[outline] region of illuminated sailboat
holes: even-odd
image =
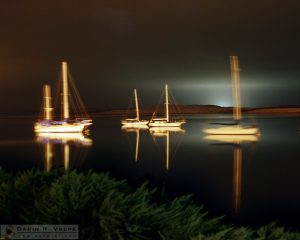
[[[136,118],[127,118],[123,120],[121,120],[121,124],[126,127],[147,127],[147,126],[149,122],[148,120],[141,120],[140,118],[139,107],[137,94],[137,90],[135,88],[134,91],[135,104],[136,112]]]
[[[181,119],[175,119],[171,120],[169,114],[169,104],[170,102],[168,89],[168,85],[166,83],[165,88],[165,117],[158,117],[154,116],[156,115],[155,111],[149,123],[149,126],[152,127],[179,127],[185,123],[186,123],[182,115],[181,114]]]
[[[53,110],[52,106],[51,89],[49,85],[44,85],[43,91],[44,99],[44,119],[37,121],[34,125],[34,131],[37,133],[78,133],[82,132],[86,129],[92,124],[92,120],[88,115],[74,83],[68,77],[67,63],[62,61],[62,91],[61,95],[62,99],[62,119],[58,121],[53,120]],[[72,118],[70,116],[69,102],[71,95],[69,89],[69,82],[74,94],[75,101],[74,99],[73,105],[77,104],[77,108],[74,112],[78,114]]]
[[[240,89],[240,78],[239,73],[240,69],[239,68],[238,57],[236,56],[231,56],[230,58],[231,68],[232,84],[233,106],[233,118],[236,122],[232,124],[224,124],[228,126],[226,126],[218,128],[208,128],[203,130],[205,133],[213,135],[254,135],[259,134],[259,128],[258,128],[254,126],[244,126],[240,125],[241,117],[241,110]]]

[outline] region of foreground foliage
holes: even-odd
[[[60,169],[49,172],[43,172],[39,170],[32,170],[14,174],[6,172],[0,169],[0,223],[11,224],[78,224],[80,229],[80,239],[163,239],[219,240],[236,239],[300,239],[300,233],[289,232],[272,224],[255,230],[244,227],[237,227],[221,224],[221,218],[208,218],[206,213],[201,206],[193,201],[191,196],[185,196],[171,200],[155,190],[149,190],[145,183],[137,189],[131,188],[126,182],[111,178],[108,174],[89,172],[82,173]]]

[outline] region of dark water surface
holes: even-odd
[[[167,134],[163,133],[160,137],[151,135],[148,130],[139,130],[139,142],[138,155],[136,155],[136,138],[138,133],[132,130],[128,131],[121,130],[119,118],[96,118],[89,137],[92,142],[85,140],[80,136],[58,138],[36,138],[33,132],[33,119],[0,119],[0,127],[1,135],[0,140],[1,166],[8,171],[15,171],[29,169],[36,167],[47,170],[52,167],[63,166],[71,169],[76,168],[80,170],[93,169],[98,172],[105,172],[110,171],[111,175],[119,179],[127,179],[131,185],[137,185],[147,180],[151,186],[164,187],[171,197],[175,196],[192,193],[206,208],[212,216],[226,215],[226,222],[254,226],[258,226],[276,221],[281,225],[300,230],[300,136],[299,132],[300,122],[299,117],[269,117],[265,116],[247,117],[246,122],[255,122],[262,132],[258,142],[244,142],[239,144],[223,143],[205,140],[201,129],[208,127],[208,123],[217,119],[221,121],[232,116],[187,116],[187,123],[184,127],[185,133],[169,133],[169,163],[166,162],[166,150]],[[238,165],[234,156],[239,153]]]

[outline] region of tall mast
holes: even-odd
[[[165,101],[166,107],[166,119],[168,123],[169,121],[169,105],[168,90],[168,86],[169,85],[165,84],[165,89],[166,103]]]
[[[44,103],[44,119],[47,120],[52,120],[52,110],[53,110],[51,106],[51,89],[50,85],[44,85],[43,87]]]
[[[68,87],[67,70],[67,62],[62,62],[62,70],[63,88],[63,94],[62,92],[63,98],[63,103],[62,101],[63,107],[63,118],[65,119],[69,119],[69,98]]]
[[[136,110],[136,120],[139,121],[139,108],[137,95],[137,91],[138,90],[134,89],[135,100]]]
[[[233,106],[233,118],[238,121],[241,120],[241,107],[240,88],[240,79],[239,70],[240,72],[238,58],[237,56],[230,56],[231,73],[232,83],[232,88]]]

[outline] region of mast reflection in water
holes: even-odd
[[[135,148],[134,160],[137,162],[138,160],[139,154],[139,150],[140,134],[140,130],[148,130],[148,126],[146,125],[137,125],[133,127],[131,126],[129,127],[125,125],[124,124],[121,128],[121,130],[129,134],[132,133],[136,133]]]
[[[259,141],[259,136],[257,135],[209,135],[204,137],[205,140],[214,141],[219,142],[213,145],[216,145],[214,146],[227,145],[231,145],[234,147],[233,152],[233,209],[235,213],[239,213],[240,211],[241,200],[242,188],[242,148],[241,144],[244,142],[250,142],[254,143]]]
[[[59,153],[60,157],[57,156],[59,166],[63,162],[64,169],[68,170],[70,167],[70,158],[72,161],[71,163],[74,167],[79,164],[84,160],[89,149],[92,145],[93,141],[85,135],[81,133],[36,133],[36,142],[44,146],[44,168],[46,171],[50,171],[54,164],[54,160],[56,151],[55,152],[55,147],[62,147],[62,154]],[[75,153],[71,154],[73,149]]]
[[[150,129],[150,133],[153,137],[153,141],[159,146],[159,138],[165,138],[165,149],[164,153],[166,166],[166,170],[169,170],[170,164],[170,160],[174,159],[175,156],[180,144],[181,140],[181,136],[185,134],[185,130],[180,127],[153,127],[151,128]],[[174,135],[179,136],[179,139],[175,139],[174,141],[174,145],[172,145],[171,152],[170,151],[170,133]]]

